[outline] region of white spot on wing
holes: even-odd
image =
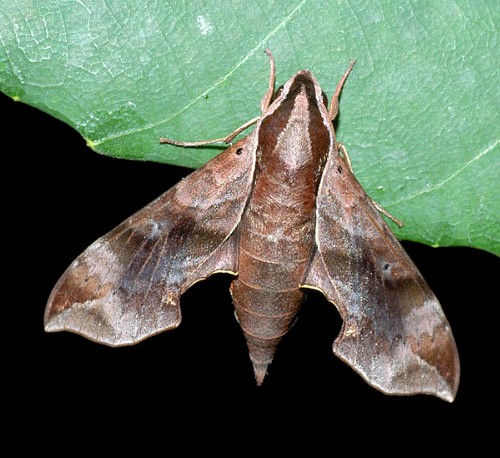
[[[444,317],[439,302],[433,298],[429,298],[424,301],[423,305],[411,309],[406,321],[418,329],[420,335],[427,334],[431,336],[434,335],[436,326],[440,325],[439,320],[443,321]]]

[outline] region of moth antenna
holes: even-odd
[[[263,114],[266,111],[270,104],[274,94],[275,80],[275,63],[274,58],[269,48],[265,48],[265,52],[269,58],[270,62],[270,74],[268,88],[261,101],[261,110]]]
[[[191,142],[185,141],[179,141],[163,137],[160,138],[160,144],[169,144],[184,147],[195,147],[217,143],[222,143],[229,144],[242,132],[257,122],[261,118],[258,116],[248,121],[225,137],[218,138],[207,140]],[[270,74],[268,88],[261,102],[261,110],[264,114],[270,104],[274,94],[275,80],[275,60],[270,50],[266,47],[265,52],[269,58],[270,62]]]
[[[344,73],[340,80],[332,97],[329,109],[329,115],[331,120],[335,119],[338,113],[338,105],[339,105],[338,101],[342,88],[356,61],[354,58],[350,63],[347,69]]]

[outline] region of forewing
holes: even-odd
[[[304,286],[321,290],[330,302],[335,304],[343,319],[343,327],[333,346],[335,354],[363,376],[368,383],[388,394],[405,394],[428,393],[452,402],[457,390],[459,378],[459,359],[453,335],[439,303],[418,270],[394,236],[338,152],[334,152],[328,160],[318,192],[316,231],[317,250],[304,280]]]
[[[236,235],[232,235],[239,222],[251,189],[255,160],[254,150],[248,137],[226,150],[91,245],[69,266],[52,291],[45,313],[46,331],[72,331],[98,342],[114,346],[133,344],[152,335],[177,326],[180,322],[179,296],[191,285],[217,271],[237,272]]]

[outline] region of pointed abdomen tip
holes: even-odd
[[[255,362],[253,362],[253,367],[257,386],[261,386],[267,373],[267,370],[268,364],[264,364]]]

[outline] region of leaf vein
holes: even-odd
[[[385,205],[388,207],[400,204],[412,200],[421,196],[440,189],[463,172],[474,163],[478,161],[497,147],[500,142],[500,139],[497,139],[494,143],[479,153],[460,167],[453,173],[446,178],[441,181],[437,183],[433,186],[419,191],[412,195],[404,197],[404,198],[389,205]]]
[[[309,0],[301,0],[300,3],[269,32],[265,35],[261,41],[254,47],[238,62],[234,65],[232,69],[222,76],[211,86],[200,94],[178,111],[163,119],[153,123],[150,123],[139,128],[128,129],[108,136],[92,142],[93,147],[99,146],[108,141],[145,131],[158,127],[167,123],[181,114],[201,99],[221,85],[259,50],[264,46],[267,41],[281,29],[284,28],[303,6]]]

